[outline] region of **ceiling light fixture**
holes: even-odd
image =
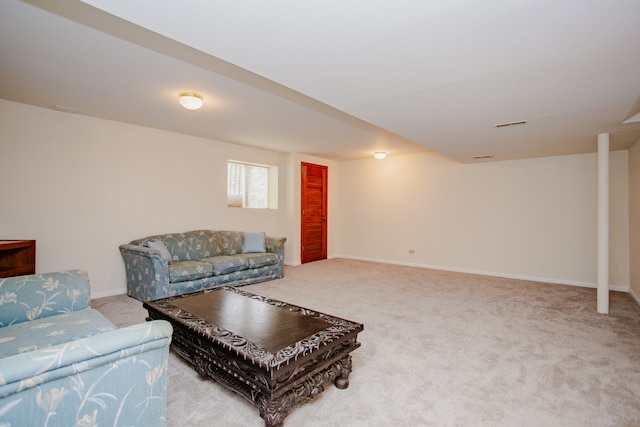
[[[380,152],[375,152],[374,155],[375,158],[380,160],[385,158],[387,154],[386,152],[378,151]]]
[[[179,95],[179,101],[182,106],[187,109],[192,110],[197,110],[203,106],[203,99],[202,95],[192,92],[181,92]]]

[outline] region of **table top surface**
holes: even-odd
[[[232,292],[223,291],[206,293],[199,295],[172,300],[173,305],[201,318],[211,324],[216,325],[263,347],[272,352],[291,345],[334,325],[318,317],[307,316],[273,305]]]
[[[278,365],[292,358],[308,354],[323,345],[339,341],[344,336],[356,334],[364,329],[362,324],[350,321],[241,290],[235,287],[223,287],[144,303],[145,308],[154,309],[166,317],[180,323],[231,350],[262,365]]]

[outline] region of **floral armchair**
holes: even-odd
[[[171,324],[164,321],[147,322],[119,329],[96,310],[90,308],[89,280],[86,272],[79,270],[68,271],[0,279],[0,426],[70,426],[85,427],[101,425],[126,426],[166,426],[166,390],[168,353],[172,332]]]

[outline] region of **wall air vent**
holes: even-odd
[[[496,128],[508,127],[518,125],[526,124],[529,122],[526,120],[521,120],[523,121],[519,121],[504,123],[496,124],[492,125]]]
[[[471,157],[475,160],[489,159],[494,158],[494,155],[479,155]]]

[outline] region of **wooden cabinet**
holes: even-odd
[[[28,274],[35,274],[36,248],[36,240],[0,240],[0,278],[5,277],[9,277]]]

